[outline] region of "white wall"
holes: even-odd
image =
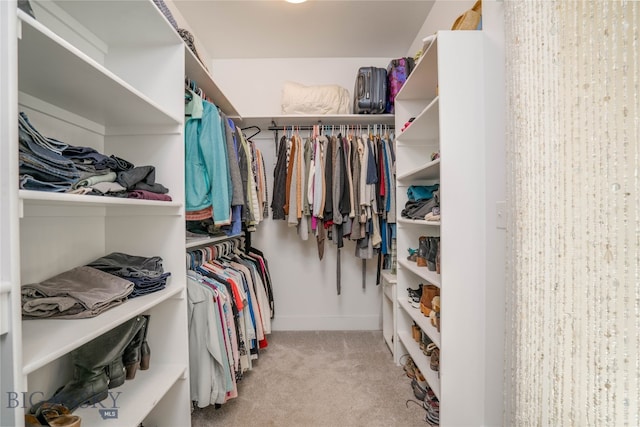
[[[341,257],[342,294],[338,296],[336,290],[337,249],[330,241],[326,243],[324,259],[319,261],[316,240],[301,241],[295,228],[289,228],[285,221],[268,219],[259,225],[258,230],[253,236],[253,245],[264,251],[268,259],[274,285],[275,308],[274,330],[381,330],[381,289],[375,283],[377,258],[367,261],[366,288],[362,289],[362,263],[354,254],[354,242],[346,242]],[[211,71],[215,80],[243,117],[280,115],[281,92],[283,83],[288,80],[307,85],[338,84],[352,92],[358,67],[371,65],[385,67],[391,58],[311,58],[307,59],[240,59],[212,61]],[[253,139],[264,156],[269,189],[271,193],[275,155],[274,132],[264,129],[262,133]]]

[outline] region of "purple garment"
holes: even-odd
[[[169,195],[165,194],[154,193],[149,191],[143,190],[135,190],[128,192],[128,198],[139,199],[153,200],[166,201],[172,201],[172,199]]]

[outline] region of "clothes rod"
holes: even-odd
[[[336,127],[347,126],[351,128],[355,127],[359,127],[364,128],[368,126],[376,126],[391,129],[395,129],[395,125],[377,124],[351,125],[343,124],[332,125],[327,124],[320,124],[316,125],[305,125],[301,126],[295,125],[277,126],[273,125],[266,128],[270,131],[281,131],[285,128],[289,128],[293,127],[296,130],[313,130],[315,126],[326,127],[332,127],[330,126]]]

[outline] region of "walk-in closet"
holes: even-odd
[[[434,426],[633,425],[640,424],[638,352],[638,270],[640,117],[639,68],[640,4],[625,1],[495,0],[0,0],[0,427]]]

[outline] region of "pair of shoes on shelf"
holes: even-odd
[[[434,285],[427,285],[421,284],[422,292],[420,303],[420,309],[423,314],[428,317],[433,309],[433,301],[434,297],[439,296],[440,292],[439,288]]]
[[[407,288],[408,296],[408,301],[414,309],[415,308],[420,308],[420,303],[422,296],[422,289],[419,285],[417,289]]]
[[[416,371],[418,371],[418,369],[410,355],[406,354],[400,357],[400,363],[402,366],[404,371],[408,378],[415,379],[416,377]],[[403,359],[404,357],[404,361],[403,363]]]
[[[431,271],[435,271],[439,274],[438,262],[440,250],[439,245],[440,239],[439,237],[419,236],[418,249],[416,259],[417,266],[426,267]]]
[[[126,379],[133,379],[138,368],[147,370],[149,366],[150,350],[146,340],[147,327],[150,317],[141,315],[133,318],[75,349],[70,354],[73,365],[73,379],[61,387],[46,401],[37,403],[29,409],[28,414],[34,415],[36,419],[43,420],[45,410],[53,405],[57,407],[62,406],[72,412],[84,403],[90,405],[100,402],[108,397],[108,390],[122,385]]]

